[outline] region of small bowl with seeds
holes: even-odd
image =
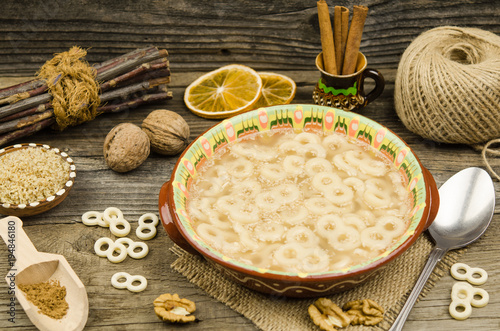
[[[56,206],[64,200],[73,186],[76,175],[76,168],[74,162],[66,153],[45,144],[25,143],[10,146],[0,149],[0,214],[15,216],[31,216],[45,212]]]

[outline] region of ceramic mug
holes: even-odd
[[[385,86],[385,81],[381,73],[374,69],[367,68],[367,61],[365,56],[359,51],[356,67],[356,72],[349,75],[334,75],[327,73],[324,69],[322,52],[317,56],[315,62],[316,66],[321,73],[321,77],[316,85],[313,94],[313,99],[316,104],[320,105],[333,107],[348,111],[362,108],[380,96]],[[365,94],[364,87],[364,82],[366,78],[372,78],[375,82],[375,87],[367,94]]]

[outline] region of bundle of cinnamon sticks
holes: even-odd
[[[97,109],[98,114],[113,112],[118,112],[144,104],[172,98],[172,93],[167,90],[167,85],[170,81],[170,70],[167,50],[158,50],[154,47],[139,49],[93,66],[96,71],[96,79],[99,84],[100,105]],[[47,82],[38,78],[33,80],[5,88],[0,89],[0,146],[4,146],[12,141],[32,134],[57,123],[51,104],[52,97],[48,92]]]
[[[368,8],[364,6],[353,6],[353,13],[351,23],[349,28],[349,9],[342,6],[334,6],[334,18],[333,31],[330,16],[329,9],[325,0],[319,0],[317,3],[319,24],[320,28],[323,56],[324,70],[333,75],[348,75],[353,74],[356,70],[356,64],[366,18],[368,12]]]

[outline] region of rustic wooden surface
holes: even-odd
[[[107,229],[84,226],[80,220],[83,213],[90,210],[103,210],[111,205],[120,208],[135,227],[138,217],[145,212],[157,212],[157,197],[161,185],[168,180],[177,158],[152,154],[140,168],[125,174],[118,174],[107,168],[102,155],[104,137],[114,125],[124,122],[139,124],[153,109],[166,108],[181,114],[191,127],[191,140],[217,122],[199,118],[188,111],[181,100],[185,87],[203,73],[229,63],[242,63],[259,70],[273,71],[287,75],[297,82],[298,90],[294,103],[312,103],[311,94],[318,75],[314,67],[314,57],[320,50],[315,0],[180,1],[176,0],[144,1],[47,1],[5,0],[0,11],[0,86],[7,86],[32,76],[40,65],[54,53],[64,51],[74,45],[89,47],[88,62],[99,62],[137,48],[152,45],[168,49],[173,73],[170,88],[175,96],[173,100],[120,113],[103,115],[92,122],[59,133],[48,130],[18,141],[44,143],[60,148],[72,155],[77,167],[76,184],[65,201],[54,209],[41,215],[23,219],[27,233],[39,251],[64,255],[86,286],[91,306],[86,330],[257,330],[252,323],[223,304],[213,299],[169,267],[176,257],[168,250],[173,245],[160,226],[158,236],[150,242],[150,253],[145,260],[128,260],[116,266],[92,253],[95,240],[110,233]],[[430,28],[445,25],[455,25],[476,27],[500,34],[500,5],[496,2],[482,0],[430,1],[420,0],[412,1],[380,0],[376,1],[350,1],[327,2],[331,5],[365,4],[370,8],[361,49],[367,55],[369,66],[380,70],[388,81],[382,96],[364,110],[363,114],[385,125],[397,133],[412,147],[440,185],[453,174],[466,167],[475,166],[484,167],[480,154],[468,146],[436,144],[408,131],[397,118],[393,104],[394,79],[401,54],[415,36]],[[490,303],[484,308],[474,309],[471,317],[464,321],[454,321],[447,313],[453,279],[446,274],[412,311],[404,330],[496,330],[500,329],[500,216],[495,214],[493,222],[486,235],[468,249],[461,261],[488,270],[490,280],[482,287],[490,293]],[[156,318],[152,309],[153,298],[164,292],[174,292],[197,302],[197,315],[203,322],[182,326],[165,325]],[[34,330],[33,326],[18,304],[14,324],[8,321],[9,299],[6,282],[0,281],[0,329]],[[139,295],[112,288],[109,281],[112,274],[122,270],[147,276],[149,283],[148,289]],[[5,246],[0,244],[0,276],[9,270]],[[493,166],[500,170],[500,160],[492,159]],[[500,187],[495,181],[497,195]]]

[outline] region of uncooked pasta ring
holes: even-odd
[[[302,144],[306,144],[310,143],[319,144],[321,143],[321,139],[319,135],[314,133],[306,132],[301,132],[294,137],[294,140],[299,142]]]
[[[258,194],[255,198],[255,205],[259,208],[266,211],[275,211],[284,204],[284,199],[276,195],[274,192],[270,191],[266,191]]]
[[[219,198],[216,200],[215,205],[218,210],[224,212],[224,213],[228,213],[236,208],[238,209],[243,203],[243,201],[239,197],[227,195]]]
[[[296,266],[303,257],[305,252],[304,247],[299,244],[295,243],[287,243],[277,248],[274,252],[274,258],[277,263],[281,266],[287,267],[290,266]]]
[[[352,203],[354,199],[354,193],[352,189],[348,186],[342,183],[339,183],[333,187],[329,190],[322,192],[324,193],[324,197],[334,204],[338,206],[342,206],[347,205]]]
[[[324,158],[313,158],[309,160],[308,160],[305,165],[305,170],[307,174],[311,177],[313,177],[318,173],[327,172],[331,173],[333,171],[333,167],[331,163],[327,160]]]
[[[311,247],[315,246],[319,242],[319,238],[312,230],[307,227],[302,225],[297,226],[293,227],[288,230],[285,235],[286,241],[288,243],[295,243],[299,244],[303,247]]]
[[[403,219],[395,216],[388,215],[386,216],[382,216],[377,219],[377,223],[380,229],[381,229],[381,233],[384,237],[387,236],[391,238],[396,238],[402,235],[405,231],[407,227]]]
[[[470,283],[474,285],[481,285],[486,282],[488,278],[488,274],[484,269],[480,268],[472,268],[464,263],[456,263],[451,266],[450,272],[452,277],[458,280],[466,280]],[[474,275],[478,275],[480,277],[475,277]]]
[[[328,239],[329,244],[337,251],[350,251],[360,246],[361,245],[360,234],[355,228],[349,227],[344,226],[333,232]]]
[[[285,179],[286,177],[286,173],[285,173],[280,165],[272,163],[268,164],[265,164],[260,167],[260,173],[261,177],[267,180],[272,181],[281,181]]]
[[[290,206],[285,209],[281,210],[279,213],[281,220],[285,223],[291,225],[295,225],[300,224],[305,222],[309,214],[308,209],[304,206],[295,204]]]
[[[254,166],[252,162],[246,159],[240,158],[239,158],[234,161],[230,162],[227,166],[228,166],[228,172],[233,176],[239,179],[242,179],[247,178],[253,175],[254,171]]]
[[[356,177],[358,174],[358,170],[354,167],[346,162],[344,158],[344,153],[340,154],[338,154],[333,157],[333,164],[340,170],[344,171],[351,177]]]
[[[309,143],[304,145],[303,144],[301,151],[301,155],[305,156],[307,158],[325,158],[326,156],[326,151],[322,145],[317,143]]]
[[[283,169],[287,174],[292,176],[295,177],[301,176],[304,170],[305,160],[302,156],[296,155],[287,155],[283,161]]]
[[[103,219],[107,224],[111,224],[111,221],[114,219],[120,219],[118,218],[124,219],[123,214],[121,210],[115,207],[109,207],[105,209],[103,213]]]
[[[365,222],[363,221],[362,217],[356,214],[347,214],[342,217],[343,223],[346,226],[350,226],[354,228],[360,232],[364,230],[367,226]]]
[[[382,208],[386,208],[390,207],[391,203],[392,203],[389,195],[382,191],[378,191],[370,189],[367,189],[363,194],[363,198],[366,204],[370,207],[374,209]]]
[[[344,226],[343,221],[341,217],[335,214],[329,214],[322,216],[317,220],[316,225],[316,233],[322,237],[327,238],[334,232]]]
[[[305,205],[308,210],[311,214],[318,215],[323,215],[326,213],[330,213],[334,212],[338,210],[338,208],[333,205],[328,199],[321,197],[314,197],[306,200],[305,201]]]
[[[457,299],[452,301],[449,307],[449,312],[452,317],[458,320],[464,320],[471,316],[472,310],[472,309],[471,305],[469,301]]]
[[[328,254],[323,250],[319,248],[311,248],[307,249],[305,254],[302,258],[301,263],[302,270],[309,273],[319,272],[328,270],[329,264],[330,262]]]
[[[325,137],[322,142],[322,146],[328,151],[333,152],[337,152],[342,149],[348,144],[345,137],[340,136],[342,135],[336,134],[332,134]]]
[[[123,244],[127,249],[127,252],[129,256],[135,259],[141,259],[145,257],[148,253],[149,251],[148,245],[143,242],[134,242],[132,239],[124,237],[125,238],[120,238],[115,241],[115,243]],[[140,252],[135,250],[140,249]]]
[[[259,222],[255,228],[254,233],[255,231],[255,236],[258,240],[266,242],[274,242],[279,241],[283,238],[283,234],[285,231],[285,226],[281,224],[277,223],[271,223]]]
[[[294,202],[300,198],[301,194],[300,190],[295,184],[289,183],[285,183],[287,184],[282,184],[278,186],[271,190],[283,201],[283,204],[289,204]]]
[[[365,160],[359,164],[359,168],[361,172],[367,175],[378,177],[384,176],[387,172],[388,171],[388,167],[384,162],[377,160]]]
[[[362,245],[370,250],[380,250],[386,248],[391,242],[391,238],[385,237],[381,234],[381,230],[379,226],[375,226],[366,228],[361,232],[360,237]]]
[[[102,219],[102,213],[101,213],[97,211],[86,211],[82,216],[82,223],[88,226],[98,225],[102,226],[106,226]]]
[[[126,236],[130,233],[131,227],[130,223],[126,220],[123,218],[116,218],[118,219],[113,218],[110,222],[110,227],[109,225],[110,232],[114,235],[118,237],[122,237]]]
[[[358,178],[354,177],[348,177],[343,180],[343,183],[348,186],[352,188],[356,193],[361,194],[365,191],[365,182],[362,180]]]
[[[332,172],[322,172],[315,174],[311,181],[312,187],[321,192],[324,192],[332,190],[335,186],[341,183],[341,178],[336,174]]]

